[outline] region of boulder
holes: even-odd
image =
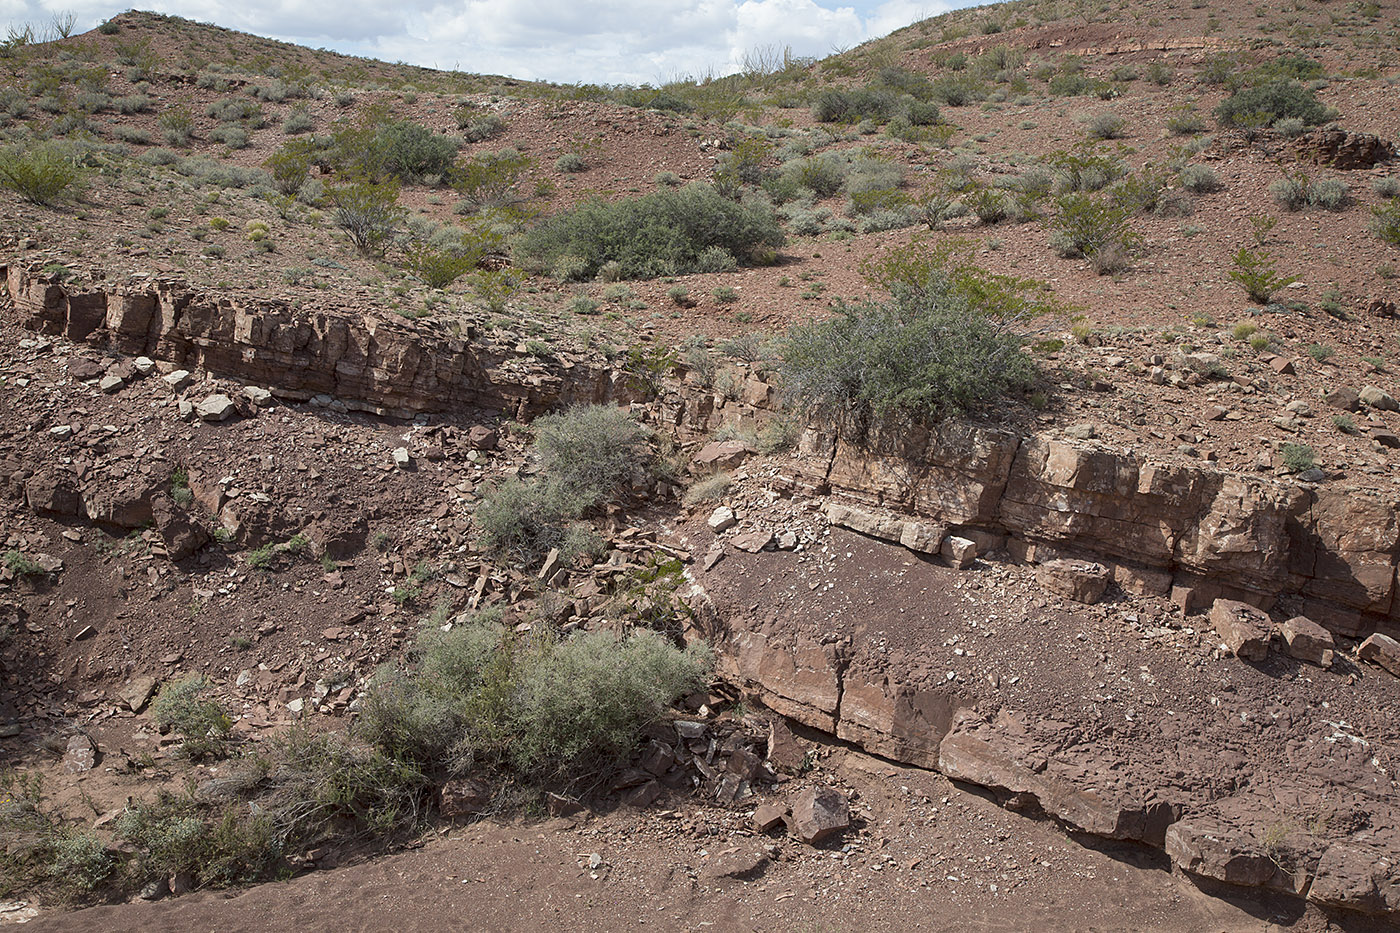
[[[161,378],[173,391],[178,392],[182,391],[190,386],[193,382],[193,376],[189,371],[182,369],[177,369]]]
[[[65,772],[72,774],[84,773],[91,770],[95,766],[97,759],[97,749],[91,738],[81,733],[76,733],[69,738],[63,764]]]
[[[267,389],[256,386],[249,386],[244,388],[243,395],[248,399],[250,403],[259,408],[264,408],[271,407],[274,403],[274,399],[272,393]]]
[[[940,549],[941,556],[957,569],[965,569],[975,562],[977,555],[977,548],[975,542],[966,538],[957,536],[947,536],[942,542]]]
[[[157,687],[157,681],[154,677],[146,676],[137,676],[118,691],[118,696],[126,705],[129,710],[134,713],[140,713],[154,695]]]
[[[469,778],[451,780],[445,783],[441,789],[439,799],[439,812],[444,819],[455,819],[473,816],[481,812],[491,800],[490,788],[486,785]]]
[[[1230,651],[1238,657],[1247,660],[1261,660],[1266,657],[1273,631],[1273,625],[1267,614],[1253,606],[1237,600],[1217,599],[1212,605],[1209,615],[1212,626]]]
[[[926,554],[938,554],[947,531],[943,526],[925,522],[913,521],[906,521],[899,537],[899,544],[915,552]]]
[[[196,405],[195,412],[201,419],[207,422],[218,422],[228,419],[236,412],[237,407],[234,401],[227,395],[220,393],[208,397]]]
[[[77,489],[72,480],[64,474],[39,473],[25,481],[24,494],[30,508],[37,512],[62,515],[76,515],[82,511],[82,502]]]
[[[152,516],[166,549],[168,558],[172,561],[180,561],[194,554],[209,541],[210,535],[204,528],[193,521],[187,512],[163,494],[155,494],[151,501]]]
[[[773,803],[760,805],[755,811],[751,822],[756,832],[767,833],[784,822],[788,812],[783,806]]]
[[[1343,386],[1329,391],[1323,398],[1329,406],[1351,412],[1359,411],[1360,405],[1360,394],[1352,388]]]
[[[468,442],[471,448],[479,450],[494,450],[499,442],[498,433],[492,428],[482,425],[475,425],[468,431]]]
[[[733,510],[726,506],[720,506],[713,511],[707,522],[712,531],[718,533],[722,532],[737,524],[737,519]]]
[[[1358,657],[1362,660],[1375,664],[1400,678],[1400,642],[1386,634],[1376,633],[1366,638],[1358,648]]]
[[[1076,560],[1053,560],[1037,567],[1037,581],[1047,590],[1082,603],[1093,604],[1103,597],[1110,580],[1110,571],[1099,563]]]
[[[851,824],[848,799],[833,787],[815,786],[804,790],[797,795],[789,815],[785,817],[790,832],[805,844],[816,845],[843,832]]]
[[[1335,643],[1331,632],[1305,616],[1297,616],[1286,621],[1282,627],[1282,635],[1288,647],[1288,653],[1293,658],[1329,668],[1334,658]]]
[[[1397,403],[1396,399],[1386,392],[1375,386],[1367,385],[1360,390],[1359,397],[1360,401],[1371,408],[1384,411],[1400,411],[1400,403]]]
[[[759,553],[771,543],[773,537],[770,531],[763,530],[756,530],[737,535],[731,541],[734,547],[750,553]]]
[[[1338,907],[1374,914],[1400,911],[1400,865],[1393,856],[1382,849],[1338,843],[1330,846],[1323,854],[1317,866],[1313,882],[1306,897],[1309,901],[1331,907]]]

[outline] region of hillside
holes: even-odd
[[[629,928],[665,908],[676,926],[767,927],[931,927],[929,904],[950,904],[988,928],[1117,928],[1138,902],[1151,929],[1382,929],[1400,910],[1393,758],[1400,736],[1387,713],[1400,663],[1400,472],[1400,272],[1400,4],[1275,1],[1229,7],[1151,0],[1127,8],[1024,0],[941,15],[818,62],[756,53],[743,74],[650,88],[555,85],[373,62],[134,10],[83,36],[0,46],[0,263],[4,268],[0,500],[0,751],[5,769],[3,910],[53,929],[311,924],[296,905],[309,896],[374,910],[363,891],[401,883],[406,904],[433,902],[439,874],[493,893],[454,908],[491,927],[547,928],[554,896],[591,905],[586,928]],[[510,649],[485,665],[598,665],[564,653],[606,636],[666,683],[650,716],[610,721],[606,756],[529,724],[513,735],[500,696],[556,702],[524,666],[459,698],[413,680],[439,662],[458,677],[478,630]],[[190,679],[220,706],[192,733],[147,704]],[[825,786],[853,808],[845,832],[805,835],[803,809]],[[225,902],[208,893],[147,906],[76,907],[298,875]],[[715,648],[712,673],[695,674],[676,646],[702,640]],[[418,735],[434,717],[471,735],[429,742]],[[625,893],[626,915],[603,915],[597,889]],[[316,769],[356,775],[329,799]],[[168,835],[202,825],[213,849]],[[572,703],[607,707],[629,684]]]

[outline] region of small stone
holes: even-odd
[[[244,387],[243,394],[255,406],[261,408],[271,407],[274,403],[274,398],[270,390],[261,387],[253,386]]]
[[[1295,361],[1293,358],[1279,357],[1274,357],[1269,363],[1270,367],[1276,374],[1283,375],[1292,375],[1296,373]]]
[[[73,434],[73,428],[69,425],[64,424],[55,426],[49,429],[49,433],[54,437],[60,439],[65,439],[69,437]]]
[[[177,392],[182,391],[190,386],[193,382],[192,374],[188,370],[178,369],[162,377],[163,381],[173,390]]]
[[[147,356],[138,356],[132,362],[133,371],[142,376],[146,376],[150,374],[155,370],[156,366],[155,362]]]
[[[401,470],[410,470],[413,464],[413,459],[406,447],[398,447],[393,450],[392,455],[395,467]]]
[[[1099,563],[1075,560],[1053,560],[1037,567],[1037,581],[1045,588],[1059,595],[1087,604],[1096,603],[1104,594],[1110,580],[1110,571]]]
[[[1339,387],[1327,393],[1323,398],[1329,406],[1351,412],[1359,411],[1360,406],[1360,396],[1357,391],[1349,387]]]
[[[490,803],[491,797],[490,788],[484,784],[468,778],[448,780],[442,787],[439,796],[439,814],[446,819],[454,819],[473,816],[479,813]]]
[[[790,551],[795,549],[798,544],[798,537],[796,533],[791,531],[787,531],[780,533],[777,537],[777,547],[781,550]]]
[[[1255,607],[1241,601],[1226,599],[1216,599],[1212,606],[1209,615],[1212,626],[1232,653],[1242,659],[1259,661],[1267,656],[1273,629],[1273,625],[1267,614]]]
[[[67,744],[67,749],[64,760],[64,771],[71,774],[83,773],[91,770],[95,766],[97,759],[97,749],[91,739],[86,734],[78,733],[70,737]]]
[[[757,832],[766,833],[783,823],[787,814],[786,808],[778,804],[770,803],[759,806],[752,817],[752,824]]]
[[[208,397],[198,404],[195,409],[198,416],[206,422],[221,422],[232,416],[236,410],[236,405],[227,395],[220,393]]]
[[[731,542],[734,547],[749,553],[757,553],[763,550],[772,540],[772,533],[765,530],[756,530],[735,536]]]
[[[99,389],[105,394],[113,394],[119,391],[126,385],[125,381],[119,376],[109,374],[102,377],[99,383]]]
[[[1097,436],[1097,427],[1091,423],[1084,422],[1072,425],[1065,429],[1066,435],[1072,438],[1082,440],[1088,440]]]
[[[720,506],[714,510],[707,522],[710,528],[717,533],[723,532],[737,524],[737,519],[732,509],[726,506]]]
[[[155,694],[157,683],[156,678],[148,676],[139,676],[134,678],[117,693],[119,697],[132,713],[140,713]]]
[[[947,536],[943,541],[940,550],[941,556],[957,569],[965,569],[975,562],[977,555],[977,548],[975,542],[959,536]]]
[[[1400,449],[1400,437],[1392,433],[1384,432],[1378,432],[1371,435],[1372,440],[1382,447],[1388,449]]]

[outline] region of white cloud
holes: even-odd
[[[285,0],[250,0],[234,5],[222,0],[154,0],[155,10],[276,38],[414,64],[536,79],[606,83],[655,83],[683,76],[725,73],[739,67],[749,50],[790,47],[797,56],[824,56],[950,8],[967,4],[967,0],[889,0],[876,6],[872,0],[822,0],[617,0],[606,5],[566,0],[404,0],[394,5],[375,0]],[[46,24],[59,12],[74,12],[83,30],[122,10],[103,0],[0,0],[0,20]]]

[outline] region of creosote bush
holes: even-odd
[[[164,687],[152,707],[153,718],[159,727],[173,731],[184,740],[182,751],[192,759],[221,756],[225,751],[232,724],[230,719],[218,702],[202,696],[209,687],[203,677],[196,676],[173,682]]]
[[[704,686],[711,664],[708,649],[698,643],[682,651],[657,632],[638,628],[621,639],[608,631],[562,636],[540,626],[522,636],[487,615],[446,630],[429,626],[422,630],[409,668],[380,674],[368,692],[360,726],[361,735],[392,759],[407,761],[429,774],[499,773],[532,783],[563,779],[588,780],[622,763],[641,731],[680,697]]]
[[[80,187],[85,175],[74,152],[70,147],[57,143],[50,142],[26,147],[10,147],[0,151],[0,185],[15,192],[32,203],[51,207]]]
[[[492,488],[485,494],[473,517],[485,547],[526,562],[536,560],[551,548],[560,547],[566,560],[577,556],[578,546],[587,542],[576,520],[620,492],[636,471],[648,477],[655,462],[650,432],[627,416],[622,410],[609,406],[585,406],[537,419],[533,424],[535,439],[533,448],[541,467],[539,475],[527,481],[509,480]]]
[[[724,251],[734,262],[753,258],[759,250],[784,245],[784,235],[769,204],[756,200],[737,202],[724,197],[708,184],[694,183],[679,189],[665,189],[640,197],[611,202],[594,199],[544,220],[523,235],[519,244],[520,257],[540,270],[566,269],[575,278],[593,278],[605,264],[616,261],[619,274],[626,278],[648,278],[713,269],[716,251]]]
[[[890,289],[890,301],[837,305],[838,316],[792,329],[781,351],[785,394],[799,411],[832,424],[858,442],[867,441],[880,425],[917,424],[979,408],[1032,386],[1037,367],[1023,350],[1018,327],[1030,318],[1057,308],[1037,295],[1034,283],[987,273],[956,255],[957,245],[928,250],[918,244],[893,252],[884,262],[866,269],[869,279]]]
[[[1229,276],[1243,287],[1250,299],[1260,304],[1267,304],[1274,293],[1294,282],[1297,278],[1278,274],[1274,258],[1265,250],[1252,250],[1242,247],[1232,258],[1235,268],[1229,271]]]
[[[1299,119],[1309,126],[1322,124],[1332,117],[1327,108],[1304,86],[1292,80],[1278,80],[1261,85],[1242,89],[1224,100],[1216,109],[1216,116],[1222,126],[1243,128],[1268,126],[1287,118]]]

